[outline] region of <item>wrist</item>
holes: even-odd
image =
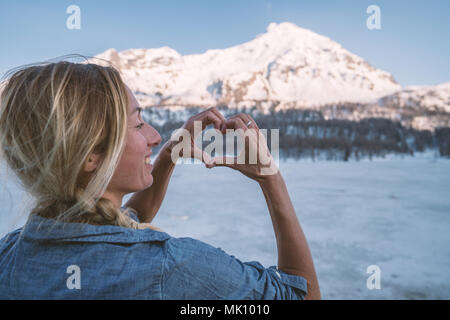
[[[263,176],[258,179],[257,181],[262,189],[267,187],[274,186],[278,185],[283,182],[283,179],[279,170],[276,174]]]

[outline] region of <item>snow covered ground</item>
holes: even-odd
[[[323,299],[450,299],[450,231],[450,159],[436,158],[428,153],[411,157],[341,162],[319,161],[280,161],[280,168],[286,182],[299,219],[311,247]],[[275,240],[269,214],[264,197],[258,185],[239,173],[228,168],[207,169],[201,164],[179,164],[174,171],[165,200],[153,223],[175,237],[192,237],[221,248],[243,261],[257,260],[266,266],[276,265],[277,259]],[[13,218],[20,209],[24,208],[23,193],[10,179],[6,182],[1,175],[0,187],[0,236],[22,224],[24,218],[17,219]],[[369,276],[366,272],[369,265],[378,265],[381,271],[381,289],[369,290],[365,284]]]

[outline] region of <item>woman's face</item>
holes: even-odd
[[[153,177],[151,173],[153,168],[151,164],[146,164],[146,159],[150,157],[152,147],[161,143],[161,137],[157,131],[151,126],[143,121],[141,114],[139,105],[131,90],[127,86],[127,93],[129,102],[128,107],[128,125],[125,149],[116,170],[104,196],[107,198],[114,198],[120,206],[123,195],[147,188],[153,184]]]

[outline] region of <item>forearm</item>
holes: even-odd
[[[279,171],[277,174],[260,182],[260,185],[265,197],[271,217],[277,243],[278,253],[278,267],[286,273],[295,274],[304,277],[308,283],[308,290],[307,299],[320,299],[320,291],[316,274],[312,258],[308,244],[296,215],[294,208],[290,199],[286,185]]]
[[[171,156],[172,145],[169,140],[161,149],[153,165],[152,175],[153,177],[153,184],[148,188],[135,193],[125,205],[136,209],[139,215],[139,220],[142,222],[150,223],[156,215],[163,202],[173,170],[174,170],[175,165],[172,161]]]

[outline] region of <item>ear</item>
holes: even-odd
[[[101,154],[99,153],[91,153],[91,154],[85,164],[84,169],[85,172],[91,172],[95,170],[100,162],[101,158]]]

